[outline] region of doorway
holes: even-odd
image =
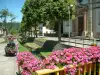
[[[82,36],[82,33],[84,29],[84,16],[80,16],[79,18],[78,16],[78,36]]]

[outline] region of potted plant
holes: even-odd
[[[11,55],[16,55],[17,51],[16,48],[15,43],[10,43],[12,42],[8,43],[6,47],[5,48],[5,53],[8,57],[8,55],[13,56]]]
[[[8,36],[8,41],[9,41],[5,48],[5,52],[6,56],[10,55],[8,56],[16,55],[17,52],[15,42],[14,44],[14,39],[16,39],[12,36]]]
[[[93,39],[93,43],[91,43],[91,46],[97,46],[96,41],[97,40]]]

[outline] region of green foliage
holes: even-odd
[[[75,10],[75,1],[71,0],[26,0],[22,9],[23,17],[22,22],[23,22],[27,23],[23,25],[33,26],[31,25],[37,25],[39,23],[44,22],[48,20],[53,20],[64,19],[68,19],[68,9],[69,5],[73,5],[72,12],[76,11]]]
[[[68,20],[69,17],[69,11],[71,11],[71,15],[70,16],[72,16],[72,13],[76,12],[75,11],[75,0],[50,0],[46,1],[46,2],[44,6],[45,8],[45,12],[44,10],[47,21],[48,20],[53,20],[58,22],[58,37],[59,43],[61,40],[61,25],[63,21],[64,20]],[[73,5],[73,8],[71,8],[70,5]],[[70,7],[70,9],[68,8]],[[71,17],[71,18],[72,18],[73,17]]]
[[[21,36],[21,43],[24,44],[27,42],[27,38],[29,38],[23,34]]]
[[[3,18],[7,16],[10,16],[8,9],[2,9],[0,12],[0,16]]]
[[[13,19],[14,21],[15,17],[10,11],[9,13],[9,10],[5,8],[6,9],[2,9],[0,12],[0,17],[2,20],[2,29],[6,31],[6,36],[9,31],[9,27],[10,28],[7,23],[8,16],[10,19],[11,17],[11,23]]]
[[[22,75],[20,73],[16,72],[16,75]]]
[[[44,11],[46,15],[48,20],[51,19],[49,20],[53,20],[64,19],[62,20],[67,19],[68,19],[68,12],[69,8],[68,10],[69,5],[73,5],[72,12],[76,11],[75,10],[75,0],[74,1],[72,0],[48,0],[44,6],[45,7],[45,11]]]
[[[19,52],[24,52],[29,50],[24,46],[24,45],[19,42]]]
[[[68,19],[69,11],[69,10],[71,11],[71,15],[73,18],[73,15],[72,15],[75,11],[75,0],[26,0],[22,9],[23,16],[22,21],[22,23],[21,30],[25,31],[29,31],[26,29],[31,29],[33,26],[35,30],[35,32],[37,28],[40,23],[44,23],[45,25],[45,22],[50,21],[54,21],[61,22],[59,23],[58,23],[60,27],[59,28],[58,30],[60,33],[60,30],[59,30],[61,26],[60,25],[60,24],[63,20],[67,20]],[[74,6],[70,9],[69,9],[68,9],[70,5],[72,5]],[[51,28],[53,27],[52,25]]]
[[[8,32],[12,34],[14,33],[15,34],[19,33],[18,32],[19,26],[20,28],[20,23],[12,22],[10,22],[6,24],[7,26]]]
[[[12,35],[17,35],[17,30],[13,29],[11,29],[10,32]]]
[[[39,23],[43,22],[43,14],[44,8],[42,6],[44,5],[45,1],[46,0],[26,0],[22,9],[23,16],[22,20],[21,24],[22,22],[21,26],[22,25],[20,30],[23,31],[28,31],[32,30],[32,27],[34,27],[34,31],[35,33],[33,34],[37,35],[37,28],[39,24]],[[24,28],[24,29],[23,30],[23,28]]]

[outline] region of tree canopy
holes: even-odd
[[[26,27],[28,25],[30,27],[34,26],[35,27],[36,27],[40,24],[38,23],[42,23],[48,21],[56,21],[61,22],[59,21],[67,20],[69,16],[68,17],[69,13],[69,10],[72,12],[70,13],[74,13],[75,9],[75,2],[76,4],[75,0],[26,0],[22,9],[23,16]],[[70,9],[68,9],[70,6],[71,5],[72,5],[74,6]]]

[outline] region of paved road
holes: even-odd
[[[0,75],[16,75],[17,68],[16,63],[16,57],[7,57],[5,56],[4,47],[7,45],[5,44],[0,44]]]

